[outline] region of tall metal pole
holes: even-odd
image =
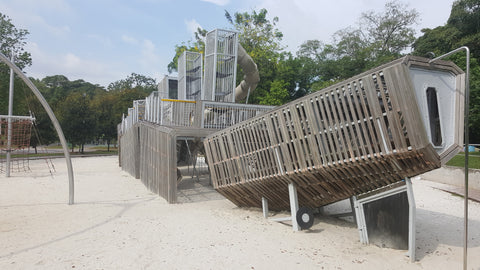
[[[58,121],[49,105],[44,98],[41,93],[36,87],[20,69],[4,55],[0,52],[0,60],[9,66],[26,84],[32,91],[36,96],[44,108],[52,122],[62,145],[67,166],[69,179],[69,204],[74,204],[74,183],[73,168],[67,143],[62,130]]]
[[[13,104],[13,100],[14,76],[14,72],[12,68],[10,70],[9,95],[8,116],[7,121],[8,125],[7,126],[7,143],[6,164],[6,177],[10,177],[11,166],[12,136],[12,126]],[[14,60],[14,56],[13,51],[11,57],[11,61],[13,64]]]
[[[464,196],[464,240],[463,263],[463,269],[466,270],[467,268],[467,260],[468,238],[468,180],[469,182],[468,175],[469,175],[468,170],[469,146],[469,97],[470,93],[469,85],[470,63],[470,52],[469,47],[463,46],[429,61],[431,63],[437,60],[445,57],[455,53],[462,50],[466,50],[466,68],[465,89],[464,112],[464,124],[465,152],[464,177],[465,175],[464,183],[465,187]]]

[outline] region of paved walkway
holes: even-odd
[[[464,197],[465,189],[462,187],[448,185],[444,185],[440,188],[438,188],[438,189],[454,194]],[[468,198],[471,200],[478,202],[480,202],[480,190],[469,188],[468,193]]]

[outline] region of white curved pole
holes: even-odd
[[[40,91],[36,87],[21,70],[4,55],[5,54],[0,53],[0,60],[9,66],[29,87],[36,96],[46,111],[50,118],[55,128],[61,143],[64,151],[64,155],[66,159],[67,166],[69,179],[69,203],[70,205],[74,203],[74,183],[73,168],[68,149],[67,143],[62,130],[58,121],[49,105],[42,95]]]

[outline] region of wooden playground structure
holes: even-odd
[[[388,231],[390,239],[396,239],[394,248],[407,249],[411,260],[415,260],[415,204],[410,178],[440,167],[463,149],[464,108],[466,83],[464,72],[451,62],[430,60],[422,57],[406,56],[278,107],[234,103],[253,91],[259,79],[255,64],[237,42],[234,32],[215,30],[207,35],[206,60],[202,61],[201,55],[185,53],[179,60],[179,79],[167,76],[159,85],[159,89],[144,100],[136,100],[119,127],[119,164],[128,172],[141,180],[151,190],[172,203],[177,203],[177,188],[180,180],[177,157],[182,154],[177,142],[183,141],[195,161],[198,149],[191,151],[189,142],[202,140],[209,173],[214,189],[239,207],[262,207],[266,219],[270,210],[290,210],[292,216],[274,219],[278,221],[291,221],[294,231],[309,228],[314,223],[311,210],[350,198],[353,217],[357,224],[361,243],[368,243]],[[241,53],[237,64],[247,70],[245,78],[239,86],[234,87],[237,53]],[[208,47],[217,44],[216,48],[229,52],[217,52]],[[200,71],[205,61],[205,82]]]
[[[262,198],[267,198],[270,209],[281,210],[290,209],[288,186],[292,182],[297,188],[299,205],[315,208],[375,190],[434,169],[439,167],[463,148],[463,104],[464,72],[450,62],[428,63],[429,59],[407,56],[291,102],[266,113],[217,132],[207,137],[204,142],[214,188],[238,206],[261,207]]]

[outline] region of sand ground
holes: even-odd
[[[316,216],[314,227],[307,231],[293,232],[290,225],[264,219],[260,209],[240,209],[208,188],[192,189],[195,185],[183,182],[183,188],[179,193],[181,203],[172,205],[146,189],[141,182],[119,169],[117,156],[104,157],[74,158],[75,182],[75,205],[68,205],[68,182],[64,158],[53,160],[57,171],[52,177],[43,160],[31,161],[32,172],[17,174],[10,177],[0,176],[0,269],[461,269],[463,260],[463,198],[439,190],[442,184],[425,180],[420,177],[414,179],[413,184],[417,208],[416,241],[417,245],[417,262],[411,263],[404,251],[361,244],[356,226],[349,222],[326,216]],[[480,269],[480,203],[469,202],[469,234],[468,269]]]

